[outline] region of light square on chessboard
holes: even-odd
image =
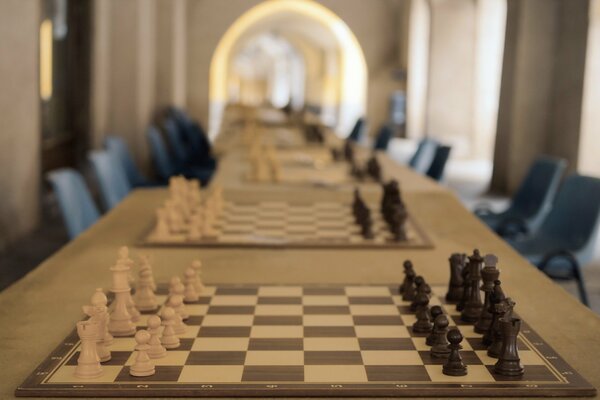
[[[223,338],[203,337],[199,337],[194,340],[192,347],[192,351],[247,351],[249,343],[249,338]]]
[[[250,334],[250,337],[255,338],[271,338],[275,337],[280,338],[303,338],[303,326],[299,325],[297,326],[275,325],[270,326],[268,325],[264,325],[262,326],[252,326]]]
[[[206,314],[208,310],[209,306],[208,305],[198,304],[186,304],[185,306],[186,310],[189,315],[198,315],[202,316]]]
[[[252,305],[256,305],[257,301],[257,296],[253,295],[221,295],[217,294],[212,297],[210,305],[238,305],[243,306]]]
[[[350,311],[352,315],[363,315],[367,316],[386,315],[397,315],[398,311],[397,307],[393,305],[350,305]]]
[[[349,304],[352,305],[394,305],[392,299],[388,296],[357,296],[359,297],[348,296]]]
[[[113,383],[124,366],[110,366],[102,365],[103,375],[97,378],[89,379],[91,378],[78,378],[73,375],[77,366],[63,365],[55,371],[53,375],[49,378],[48,383],[72,383],[76,384],[83,383]]]
[[[202,325],[203,326],[223,327],[228,326],[253,326],[254,315],[207,315],[204,319]]]
[[[422,361],[417,350],[394,350],[390,351],[378,350],[376,351],[361,351],[361,355],[363,360],[364,365],[422,365]]]
[[[362,326],[356,326],[354,329],[358,338],[409,338],[410,336],[406,326],[401,326],[385,325],[381,326],[371,325],[364,325]]]
[[[360,365],[304,365],[304,378],[305,382],[314,383],[321,382],[344,383],[361,383],[367,381],[367,375],[364,366]]]
[[[182,370],[178,380],[181,383],[237,383],[241,382],[244,367],[241,365],[229,365],[225,366],[221,365],[212,365],[208,366],[200,365],[185,365]]]
[[[258,291],[258,297],[285,297],[302,296],[303,290],[301,286],[261,286]]]
[[[359,342],[357,338],[345,337],[329,337],[325,338],[309,337],[304,337],[304,350],[311,351],[326,351],[334,349],[340,351],[359,351],[360,349]]]
[[[112,351],[133,351],[133,350],[137,343],[136,342],[132,335],[131,337],[114,337],[113,344],[108,348]]]
[[[389,297],[390,293],[389,288],[384,286],[346,286],[345,291],[347,296],[356,297]]]
[[[468,371],[467,375],[458,377],[445,375],[442,371],[443,367],[442,365],[424,365],[430,377],[432,382],[439,383],[492,383],[497,382],[487,369],[485,365],[467,365]]]
[[[306,305],[348,305],[349,301],[347,296],[329,295],[305,295],[303,298],[303,304]]]
[[[151,362],[156,366],[183,365],[185,365],[189,353],[188,351],[168,350],[165,357],[160,358],[156,359],[151,359]],[[130,356],[125,365],[129,366],[133,365],[137,356],[136,352],[133,350]]]
[[[192,339],[197,337],[200,329],[200,326],[193,326],[187,325],[186,330],[183,334],[178,335],[180,338],[185,339]]]
[[[257,305],[255,309],[255,315],[303,315],[303,305]]]
[[[289,365],[304,365],[304,351],[288,351],[284,350],[280,351],[276,351],[248,351],[246,354],[245,365],[278,365],[282,366]]]
[[[484,335],[475,332],[474,330],[474,326],[472,325],[460,325],[459,328],[464,338],[480,338]],[[464,339],[461,344],[465,343]],[[456,319],[454,322],[457,323]]]
[[[303,320],[303,324],[306,326],[350,326],[355,325],[353,321],[352,316],[348,315],[304,315]]]

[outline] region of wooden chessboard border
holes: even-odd
[[[362,396],[367,397],[507,397],[584,397],[597,395],[596,389],[591,385],[549,346],[527,323],[523,322],[519,337],[527,343],[529,348],[539,354],[545,361],[547,366],[560,382],[530,381],[526,384],[492,383],[456,383],[410,382],[406,381],[383,383],[292,383],[288,382],[230,383],[167,383],[144,381],[144,378],[131,378],[132,382],[138,379],[140,383],[44,384],[58,368],[68,361],[79,344],[79,339],[75,328],[14,392],[17,397],[226,397],[278,397],[293,396],[316,397]],[[275,286],[299,286],[303,288],[336,288],[349,286],[386,287],[393,290],[396,286],[380,285],[246,285],[216,284],[217,288],[255,288]],[[160,284],[158,293],[166,292],[165,286]],[[447,304],[441,297],[442,304]]]

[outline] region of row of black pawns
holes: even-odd
[[[513,316],[514,302],[503,294],[497,266],[497,257],[493,255],[481,256],[477,249],[471,256],[455,253],[450,258],[450,281],[446,299],[447,303],[456,304],[456,309],[461,312],[460,319],[464,322],[473,323],[475,332],[483,334],[482,342],[487,348],[488,356],[499,359],[494,366],[494,372],[503,376],[518,377],[523,375],[524,369],[520,362],[517,346],[517,338],[521,324],[521,320]],[[417,276],[410,261],[404,261],[405,278],[399,289],[404,301],[411,301],[410,309],[416,312],[417,319],[412,328],[414,333],[429,333],[425,342],[431,346],[430,353],[433,358],[447,358],[443,367],[443,373],[452,376],[467,375],[467,367],[463,362],[459,352],[463,336],[457,328],[448,329],[449,322],[441,306],[428,307],[431,289],[422,277]],[[484,300],[481,299],[481,291],[484,291]]]
[[[380,210],[382,217],[386,223],[394,241],[407,241],[406,228],[406,223],[408,216],[406,207],[401,197],[399,186],[397,180],[393,180],[388,183],[382,185],[383,189],[383,193],[380,206]],[[368,239],[374,238],[373,227],[373,221],[371,215],[371,211],[361,196],[359,190],[355,188],[352,209],[355,221],[361,229],[362,236]]]

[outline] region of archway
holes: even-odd
[[[336,132],[341,136],[347,135],[357,118],[364,115],[366,107],[368,73],[366,64],[362,50],[355,36],[341,19],[327,8],[310,0],[267,0],[246,12],[233,23],[221,39],[212,57],[210,69],[209,99],[210,103],[209,116],[209,132],[212,139],[218,134],[224,109],[227,103],[232,100],[230,87],[231,77],[235,81],[238,77],[231,73],[234,59],[250,42],[266,35],[277,36],[290,43],[302,57],[305,68],[305,88],[304,92],[307,102],[316,103],[323,110],[321,114],[325,122],[333,126]],[[320,66],[316,74],[311,68],[316,61]]]

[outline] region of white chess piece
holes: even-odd
[[[173,327],[176,322],[175,319],[176,315],[177,315],[174,309],[170,307],[163,307],[161,314],[162,319],[162,323],[164,327],[161,340],[162,345],[167,349],[174,349],[180,347],[180,342],[179,338],[175,332]]]
[[[139,278],[137,288],[135,295],[135,302],[138,309],[142,311],[154,311],[158,309],[158,304],[157,299],[154,292],[152,288],[153,280],[152,275],[152,271],[148,269],[144,269],[139,271]]]
[[[195,281],[196,291],[199,295],[200,294],[206,289],[202,283],[202,262],[199,260],[193,260],[191,264],[191,268],[195,269],[197,279]]]
[[[152,267],[150,260],[150,257],[146,255],[140,255],[140,271],[149,270],[150,272],[151,287],[153,291],[156,291],[157,287],[154,278]]]
[[[185,303],[184,305],[183,301],[185,290],[185,288],[178,277],[174,277],[171,281],[172,287],[171,285],[169,297],[167,301],[167,305],[174,308],[177,314],[180,315],[183,320],[188,319],[189,315],[186,310]],[[178,296],[181,297],[181,303],[177,302],[177,304],[173,306],[173,298]],[[174,278],[177,278],[176,281]]]
[[[83,306],[84,313],[90,317],[90,321],[94,322],[98,324],[97,353],[101,362],[108,362],[111,358],[111,353],[107,346],[112,343],[112,336],[108,331],[108,322],[109,316],[107,310],[107,299],[101,288],[97,288],[91,298],[91,306]]]
[[[167,352],[165,347],[161,343],[160,338],[161,318],[157,315],[153,315],[148,317],[147,324],[148,329],[147,329],[151,336],[149,342],[150,348],[148,352],[149,357],[154,359],[159,358],[165,357]]]
[[[139,330],[135,335],[135,340],[137,344],[135,347],[136,352],[134,364],[130,368],[130,375],[138,377],[142,377],[154,375],[155,371],[155,368],[148,355],[148,351],[150,348],[149,342],[151,335],[145,330]]]
[[[196,292],[196,287],[197,275],[195,271],[192,267],[188,267],[184,273],[184,277],[185,287],[184,298],[185,302],[190,303],[197,302],[199,299],[199,295],[197,291]]]
[[[77,362],[77,366],[74,372],[74,377],[85,379],[92,379],[102,376],[103,372],[97,352],[97,338],[99,334],[99,326],[97,322],[89,321],[81,321],[77,323],[77,331],[81,341],[80,354]]]
[[[174,318],[175,324],[174,322],[173,329],[177,335],[182,335],[186,333],[187,329],[187,325],[183,321],[183,315],[178,312],[178,310],[181,310],[183,305],[183,296],[179,295],[174,295],[169,298],[168,305],[175,310],[176,314]]]
[[[130,283],[134,282],[133,276],[131,271],[134,265],[133,260],[129,256],[129,250],[127,246],[122,246],[119,250],[117,264],[121,264],[126,265],[128,269],[127,275]],[[136,307],[131,294],[131,290],[126,292],[127,309],[133,322],[139,321],[141,314]]]
[[[156,209],[156,219],[157,221],[154,233],[154,237],[158,240],[164,240],[168,239],[171,235],[167,210],[163,207]]]
[[[118,262],[109,269],[112,271],[112,287],[110,290],[115,294],[115,298],[110,316],[108,327],[110,333],[115,336],[129,336],[134,334],[136,330],[132,320],[132,317],[128,310],[128,300],[131,299],[130,289],[128,278],[129,266],[124,263]]]
[[[201,214],[194,214],[190,221],[188,232],[187,239],[191,241],[199,241],[202,237],[202,219]]]

